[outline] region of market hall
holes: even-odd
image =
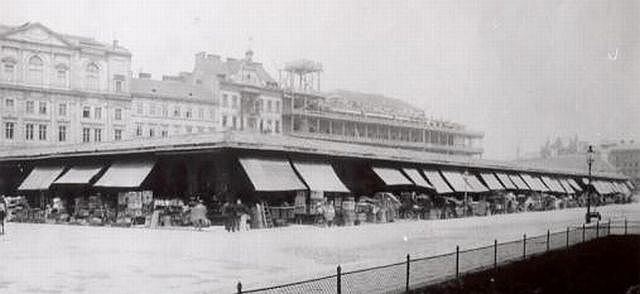
[[[3,152],[0,157],[1,172],[0,177],[1,193],[12,201],[14,221],[108,225],[181,226],[192,225],[188,211],[199,203],[206,207],[206,220],[214,224],[224,223],[224,204],[233,203],[241,204],[248,217],[246,227],[261,228],[286,225],[292,223],[321,223],[328,206],[335,212],[335,224],[348,225],[392,221],[399,218],[415,218],[430,219],[552,209],[584,205],[584,194],[589,182],[585,171],[532,168],[508,163],[435,154],[416,151],[287,137],[277,137],[235,132],[222,132],[190,137],[25,149]],[[624,202],[630,194],[631,185],[624,176],[598,173],[592,177],[592,186],[599,203]]]

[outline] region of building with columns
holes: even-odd
[[[131,53],[115,41],[111,44],[104,43],[88,38],[57,33],[39,23],[27,23],[20,26],[10,26],[0,25],[0,113],[2,117],[2,135],[0,139],[0,147],[17,147],[33,145],[51,145],[120,140],[129,136],[127,130],[131,99],[129,92]]]

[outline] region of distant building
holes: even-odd
[[[472,131],[457,123],[427,118],[424,112],[400,100],[379,95],[342,90],[326,93],[320,91],[320,81],[321,65],[307,60],[300,60],[287,65],[282,73],[283,101],[283,130],[287,135],[371,145],[392,147],[455,155],[472,156],[481,156],[482,152],[481,141],[484,136],[482,132]]]
[[[53,31],[39,23],[27,23],[20,26],[12,26],[0,25],[0,112],[2,116],[2,133],[0,137],[0,147],[17,147],[31,145],[45,145],[116,140],[126,137],[127,121],[131,98],[129,94],[131,53],[115,41],[111,44],[103,43],[89,38],[62,34]]]
[[[612,148],[609,152],[609,161],[616,167],[617,171],[629,177],[636,188],[640,186],[640,144],[634,143],[629,143],[625,144],[621,144]]]

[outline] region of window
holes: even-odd
[[[39,114],[46,114],[47,112],[47,102],[43,101],[40,101],[39,104]]]
[[[215,119],[215,111],[212,107],[209,111],[210,120],[214,121]]]
[[[232,128],[235,129],[237,128],[237,119],[234,115],[232,118]]]
[[[185,115],[186,118],[191,118],[192,116],[192,108],[191,110],[190,108],[186,110]]]
[[[9,81],[14,81],[15,79],[15,61],[5,61],[3,64],[3,68],[4,80]]]
[[[265,120],[261,119],[259,125],[260,132],[261,131],[265,130],[264,129],[264,121]]]
[[[149,128],[149,137],[153,137],[155,136],[155,132],[154,128],[150,127],[152,128]]]
[[[82,133],[82,142],[90,142],[90,128],[83,128]]]
[[[155,116],[156,111],[156,107],[155,104],[151,103],[150,105],[149,103],[149,115],[151,116]]]
[[[62,142],[66,141],[66,137],[67,127],[62,125],[60,126],[58,126],[58,141]]]
[[[33,140],[34,138],[34,125],[32,124],[26,124],[25,127],[25,139],[28,140]]]
[[[168,109],[167,105],[162,105],[162,116],[164,117],[168,117]]]
[[[103,130],[99,129],[94,129],[94,141],[96,142],[100,142],[101,140],[101,131]]]
[[[161,137],[167,137],[168,135],[168,130],[164,129],[161,131]]]
[[[280,132],[280,124],[279,120],[275,120],[275,132],[278,133]]]
[[[174,108],[173,115],[175,117],[179,117],[180,115],[180,108],[179,106],[175,106]]]
[[[227,126],[227,117],[228,116],[224,115],[222,117],[222,126],[225,127]]]
[[[28,64],[27,81],[32,84],[42,84],[43,82],[43,60],[38,56],[33,56],[29,59]]]
[[[5,99],[5,108],[12,110],[13,110],[14,106],[14,100],[10,98],[6,98],[8,99]]]
[[[122,130],[120,129],[115,129],[114,132],[114,140],[117,141],[121,140],[122,138]]]
[[[58,87],[59,86],[65,87],[67,84],[68,66],[64,64],[58,64],[55,69],[56,71],[56,76],[55,83]]]
[[[199,108],[198,111],[198,118],[201,120],[205,119],[204,118],[204,110],[203,108]]]
[[[99,90],[99,78],[100,70],[98,66],[94,63],[91,63],[87,65],[85,72],[85,87],[87,90],[91,90],[95,91]]]
[[[186,133],[191,134],[193,130],[193,127],[191,126],[186,126]]]
[[[234,95],[232,98],[232,108],[238,108],[238,96]]]
[[[67,104],[63,103],[60,103],[58,109],[58,115],[61,116],[66,116],[67,114]]]
[[[83,108],[83,112],[82,117],[85,118],[90,118],[91,108],[88,106],[84,106]]]
[[[101,107],[95,107],[94,110],[94,119],[99,120],[101,119],[102,110]]]
[[[142,115],[143,113],[143,104],[142,102],[138,102],[136,105],[136,110],[137,114],[138,114]]]
[[[280,101],[276,101],[275,104],[275,112],[278,113],[280,112]]]
[[[117,80],[115,82],[115,92],[119,92],[118,93],[122,92],[123,86],[123,81]]]
[[[119,120],[118,121],[122,120],[122,109],[120,108],[116,108],[114,114],[114,115],[115,120]]]
[[[136,127],[136,136],[138,137],[142,136],[143,131],[142,126],[143,125],[138,124]]]
[[[269,100],[267,102],[267,112],[272,112],[272,102],[273,101]]]
[[[13,140],[14,139],[14,135],[15,123],[13,122],[6,122],[5,125],[5,138],[9,140]]]
[[[222,106],[224,107],[228,107],[228,96],[227,94],[223,94],[222,101]]]
[[[33,101],[26,101],[26,113],[33,114],[35,110],[35,102]]]
[[[42,125],[42,124],[38,126],[38,134],[39,140],[47,140],[47,125]]]

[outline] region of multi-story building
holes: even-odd
[[[322,68],[321,64],[306,60],[289,63],[283,71],[281,84],[283,88],[283,127],[284,133],[291,136],[316,138],[328,140],[420,150],[438,153],[471,156],[480,156],[483,151],[480,145],[484,133],[470,130],[459,124],[441,120],[428,119],[423,111],[417,109],[399,100],[378,95],[360,93],[342,90],[329,93],[320,92],[320,75]]]
[[[131,55],[128,50],[118,45],[117,41],[107,44],[88,38],[57,33],[38,23],[27,23],[20,26],[12,26],[0,25],[0,110],[3,131],[0,137],[0,146],[16,147],[30,145],[44,145],[102,141],[126,138],[127,119],[131,100],[129,92]]]
[[[131,84],[132,105],[131,118],[131,131],[134,137],[164,137],[182,134],[212,132],[218,129],[217,104],[211,88],[207,88],[201,85],[193,85],[185,83],[174,77],[164,76],[162,81],[152,80],[150,75],[141,73],[138,78],[132,79]]]
[[[609,162],[616,167],[617,171],[629,177],[636,188],[640,186],[640,144],[632,142],[630,143],[622,144],[609,150]]]
[[[217,55],[207,54],[203,52],[196,54],[194,69],[192,73],[181,74],[186,83],[203,86],[214,91],[216,99],[219,105],[219,125],[221,129],[230,129],[256,131],[271,133],[281,133],[282,103],[282,92],[274,78],[270,76],[261,63],[255,62],[253,58],[254,52],[248,49],[243,59],[228,58],[224,61]]]

